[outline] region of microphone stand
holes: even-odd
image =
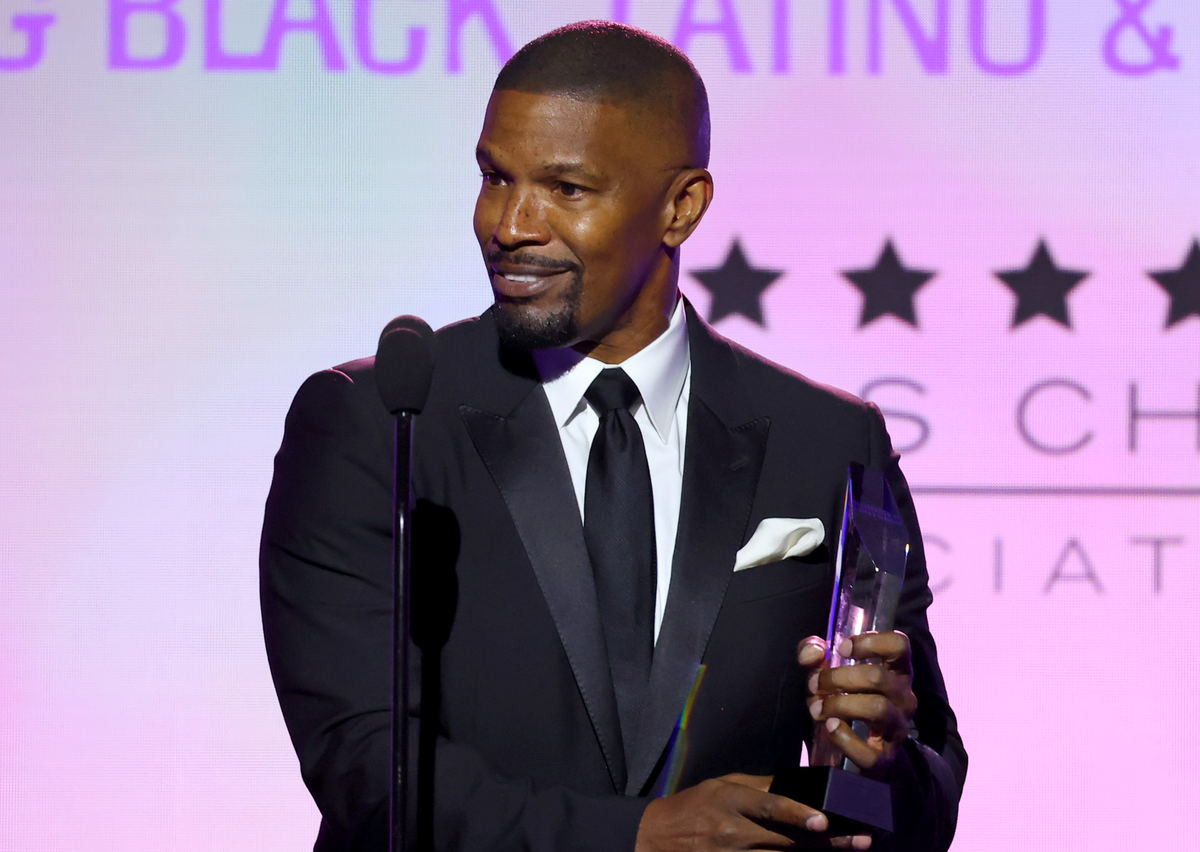
[[[409,807],[411,786],[409,748],[410,650],[411,622],[410,594],[411,590],[411,543],[413,498],[411,479],[413,414],[407,410],[396,413],[394,441],[395,452],[393,518],[393,639],[391,747],[390,821],[389,852],[408,852],[410,833]]]
[[[381,335],[375,362],[375,380],[384,408],[395,417],[393,501],[393,593],[391,745],[389,796],[389,852],[409,852],[414,834],[410,808],[416,787],[413,782],[409,747],[412,547],[414,497],[412,488],[413,418],[424,406],[429,393],[434,364],[434,336],[428,325],[418,317],[402,316],[390,321]]]

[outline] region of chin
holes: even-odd
[[[577,325],[575,312],[571,306],[561,306],[548,310],[506,300],[496,302],[494,315],[501,343],[507,348],[523,351],[564,347],[574,343],[577,337]]]
[[[539,305],[533,300],[519,300],[507,299],[497,296],[494,314],[501,342],[507,348],[524,351],[565,347],[578,341],[578,315],[581,298],[581,277],[575,276],[562,292],[561,296],[548,305]]]

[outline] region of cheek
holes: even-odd
[[[607,216],[595,215],[577,218],[569,232],[561,233],[567,248],[574,254],[583,267],[589,287],[585,292],[605,298],[602,294],[609,292],[621,278],[626,262],[626,237]]]
[[[625,277],[640,278],[654,262],[661,246],[661,235],[657,227],[657,218],[651,211],[643,215],[610,222],[605,238],[605,255],[615,274]]]
[[[596,216],[589,224],[587,231],[578,233],[579,242],[572,246],[583,263],[586,274],[583,304],[585,315],[596,316],[607,314],[627,303],[653,263],[659,243],[655,238],[653,224],[608,216]]]
[[[482,185],[476,199],[473,217],[474,232],[481,243],[487,243],[501,228],[505,227],[505,219],[512,197],[511,190]]]
[[[662,206],[657,194],[639,193],[623,200],[622,209],[623,215],[616,221],[612,222],[612,238],[614,242],[619,242],[621,249],[632,257],[654,253],[660,245],[663,232],[662,220],[663,214]]]
[[[560,232],[567,243],[590,265],[610,267],[621,264],[623,260],[638,244],[639,225],[624,217],[616,215],[611,210],[600,209],[575,215],[569,222],[564,222]]]
[[[482,190],[476,200],[473,217],[473,228],[476,236],[480,243],[487,241],[494,230],[491,208],[495,206],[488,199],[486,194]]]
[[[610,204],[587,210],[561,211],[552,219],[551,228],[585,268],[589,286],[596,295],[622,289],[633,279],[639,278],[656,254],[660,243],[658,227],[658,210],[644,204],[634,204],[623,197]]]

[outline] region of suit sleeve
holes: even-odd
[[[967,769],[967,757],[946,692],[926,614],[932,600],[921,533],[909,487],[898,465],[899,456],[892,448],[882,415],[876,406],[870,403],[870,465],[884,471],[912,540],[900,603],[894,626],[909,637],[912,652],[913,690],[919,704],[914,720],[915,734],[907,741],[891,770],[896,831],[872,846],[882,852],[945,850],[950,846],[955,831],[959,801]]]
[[[348,373],[332,370],[314,375],[301,387],[288,415],[265,513],[260,552],[260,592],[266,649],[279,700],[306,784],[323,816],[316,851],[387,849],[391,674],[391,429],[372,388],[359,387]],[[475,750],[440,736],[436,738],[434,835],[438,849],[608,852],[633,847],[646,800],[616,796],[589,798],[562,787],[535,790],[528,780],[501,777]],[[410,741],[416,745],[419,689],[414,689]],[[414,685],[420,684],[419,653],[415,655]]]

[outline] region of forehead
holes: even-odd
[[[515,160],[530,166],[564,163],[585,163],[595,170],[607,171],[661,167],[671,159],[668,135],[662,132],[663,120],[636,104],[622,104],[578,99],[563,95],[538,94],[502,89],[494,92],[489,102],[479,143],[481,154],[492,159]]]

